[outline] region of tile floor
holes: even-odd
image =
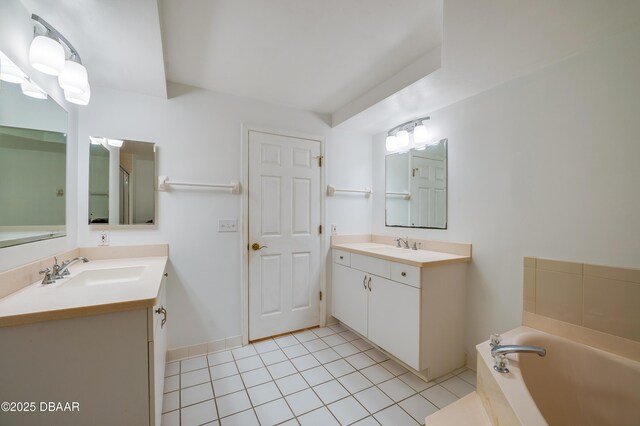
[[[166,366],[162,426],[231,425],[316,425],[320,426],[341,425],[391,425],[395,426],[423,424],[426,416],[475,390],[475,372],[464,368],[432,382],[424,382],[350,331],[339,324],[288,335],[236,349],[169,363]]]

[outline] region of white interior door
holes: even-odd
[[[297,138],[254,131],[249,131],[249,330],[249,339],[254,340],[291,331],[319,325],[320,259],[320,205],[321,198],[319,157],[320,153],[320,141]]]
[[[445,226],[446,222],[446,162],[441,159],[435,159],[412,155],[411,160],[411,174],[410,178],[411,194],[411,205],[410,220],[411,226],[428,227],[436,227],[441,228]]]

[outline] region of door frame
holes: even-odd
[[[261,126],[242,123],[241,128],[241,212],[241,305],[242,327],[242,345],[247,345],[249,341],[249,252],[247,248],[249,243],[249,196],[248,192],[249,180],[249,132],[253,131],[302,139],[307,139],[320,142],[320,155],[325,157],[325,136],[294,131],[285,131]],[[323,161],[323,165],[320,169],[320,222],[323,228],[323,232],[320,237],[320,271],[319,284],[323,297],[319,305],[319,324],[321,328],[326,325],[326,302],[327,298],[326,283],[326,271],[325,246],[327,227],[325,223],[325,204],[326,198],[325,185],[326,161]]]

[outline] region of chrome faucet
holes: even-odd
[[[538,346],[520,345],[500,345],[502,339],[500,335],[492,335],[490,344],[491,350],[491,355],[494,360],[494,364],[493,368],[500,373],[508,373],[506,355],[513,353],[534,353],[541,357],[546,356],[546,349]]]
[[[50,268],[46,268],[38,272],[40,275],[44,275],[43,279],[41,283],[42,285],[46,285],[55,283],[55,279],[53,278],[51,269]]]
[[[52,269],[52,274],[54,279],[61,279],[70,274],[69,269],[68,269],[71,265],[81,261],[84,263],[86,263],[90,261],[84,257],[81,256],[70,260],[66,260],[60,265],[58,261],[57,257],[54,258],[55,262]]]
[[[407,236],[406,239],[398,238],[395,240],[398,248],[402,248],[402,247],[406,249],[410,249],[409,240],[409,239]],[[401,244],[402,242],[402,246]]]

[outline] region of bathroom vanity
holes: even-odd
[[[0,412],[0,424],[37,424],[62,425],[111,424],[160,425],[164,378],[166,346],[166,256],[94,260],[92,255],[101,250],[94,248],[80,254],[90,259],[89,263],[72,265],[70,276],[47,285],[36,282],[0,299],[0,377],[0,393],[3,401],[35,402],[36,410],[32,412]],[[53,413],[39,409],[42,402],[78,403],[78,410]]]
[[[466,243],[452,249],[459,254],[429,250],[414,250],[399,248],[389,244],[389,239],[383,237],[379,242],[370,241],[348,242],[332,242],[333,259],[332,272],[332,314],[344,324],[386,352],[429,379],[436,378],[465,365],[464,334],[465,290],[466,263],[471,259],[471,246]]]

